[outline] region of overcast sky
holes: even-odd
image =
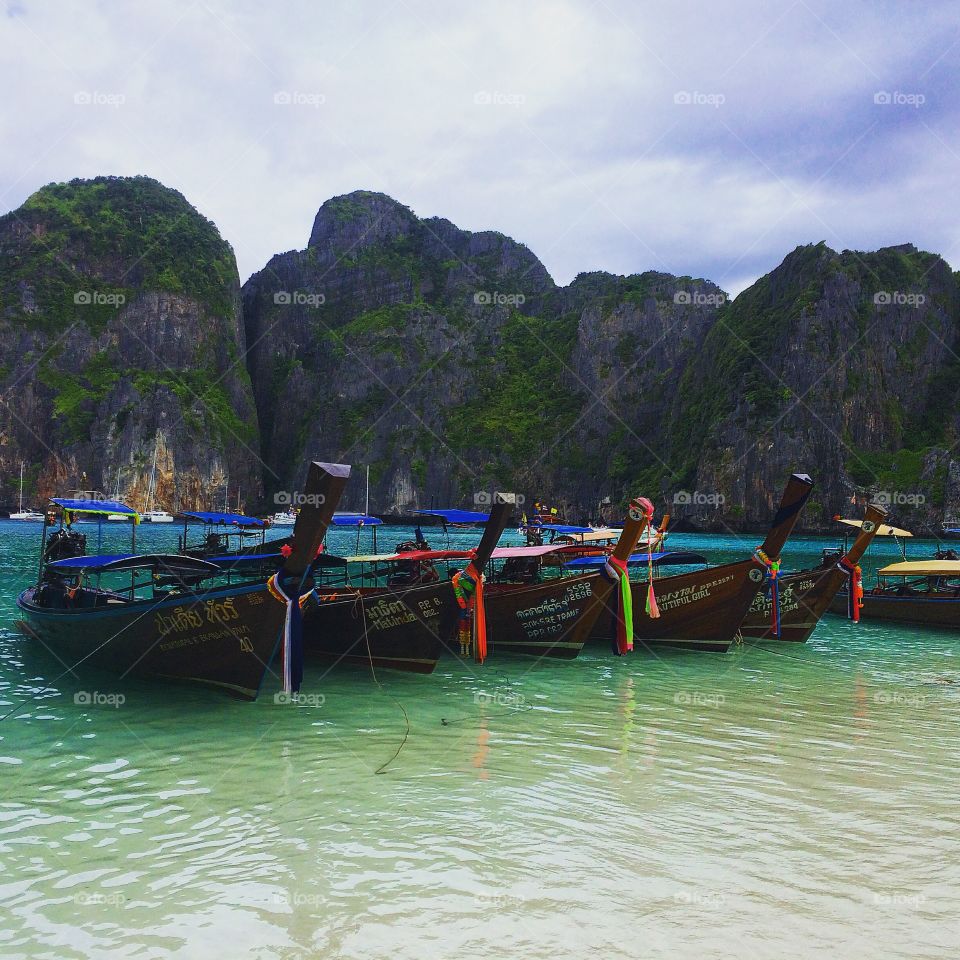
[[[216,224],[235,250],[243,280],[274,253],[305,246],[316,209],[328,197],[361,188],[387,192],[422,216],[445,216],[465,229],[498,229],[529,246],[561,284],[587,269],[629,273],[650,269],[708,277],[733,294],[773,267],[797,244],[823,240],[835,248],[867,249],[910,241],[960,266],[958,75],[960,39],[956,2],[717,1],[696,3],[403,0],[375,2],[40,2],[8,0],[0,25],[4,103],[0,119],[0,211],[14,209],[44,183],[105,174],[147,174],[178,190]]]

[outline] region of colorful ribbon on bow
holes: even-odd
[[[611,555],[606,560],[603,571],[608,580],[617,585],[619,600],[616,622],[616,635],[613,647],[613,653],[621,656],[633,650],[634,631],[633,626],[632,591],[626,562],[618,559]]]
[[[853,564],[844,556],[838,561],[838,568],[846,572],[848,576],[848,618],[858,624],[860,620],[860,612],[863,606],[863,600],[864,594],[861,567],[857,564]]]
[[[283,692],[289,695],[299,691],[303,676],[302,608],[311,593],[298,596],[299,577],[290,577],[288,582],[283,570],[267,579],[267,588],[272,597],[286,605],[281,648],[282,684]]]
[[[646,596],[645,611],[652,620],[661,617],[654,590],[653,563],[652,557],[654,546],[653,527],[654,505],[650,500],[644,497],[639,497],[633,501],[640,509],[646,519],[646,525],[648,553],[648,586]]]
[[[775,560],[769,558],[759,546],[754,553],[754,558],[766,568],[766,579],[763,592],[771,599],[771,628],[775,637],[779,639],[781,635],[781,623],[779,599],[779,574],[781,562],[779,558]]]
[[[483,576],[471,561],[465,570],[455,573],[451,579],[454,592],[460,610],[459,627],[458,631],[462,654],[469,654],[472,640],[475,662],[482,664],[487,656],[487,642],[483,588]]]

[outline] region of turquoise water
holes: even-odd
[[[954,957],[960,940],[957,794],[960,652],[956,635],[825,618],[806,646],[738,646],[727,655],[679,652],[614,659],[597,647],[570,663],[491,660],[483,668],[446,659],[432,677],[381,673],[379,688],[365,669],[307,666],[304,704],[276,704],[270,691],[251,705],[185,686],[68,678],[47,685],[60,671],[13,631],[14,597],[35,571],[35,532],[4,523],[0,525],[0,697],[5,709],[32,697],[23,711],[0,723],[0,958],[18,958],[529,958]],[[723,559],[743,554],[756,540],[676,535],[669,543]],[[802,539],[786,553],[787,566],[815,562],[827,540]],[[141,528],[143,546],[172,546],[177,527]],[[896,559],[894,545],[881,543],[865,566]],[[335,531],[330,546],[353,551],[354,535]],[[383,530],[379,546],[390,549],[403,533]],[[92,705],[73,702],[82,692],[102,694]]]

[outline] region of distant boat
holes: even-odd
[[[141,520],[145,522],[158,523],[170,523],[174,522],[174,516],[166,511],[160,510],[148,510],[141,514]]]
[[[23,510],[23,485],[24,463],[21,461],[20,470],[19,501],[19,508],[17,512],[11,513],[9,519],[22,522],[43,522],[44,518],[44,514],[29,509]]]
[[[273,514],[269,519],[271,526],[293,526],[296,521],[296,514],[288,511],[286,512],[282,511]]]
[[[960,539],[960,521],[952,520],[950,521],[946,521],[942,524],[940,537],[943,539]]]
[[[159,430],[155,439],[155,446],[148,495],[148,510],[141,512],[141,521],[156,523],[172,523],[174,519],[173,515],[163,510],[154,509],[154,502],[156,490],[156,473],[159,439]]]

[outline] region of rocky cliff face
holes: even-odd
[[[614,519],[625,497],[642,491],[681,518],[715,529],[764,527],[789,471],[809,471],[819,483],[804,528],[828,530],[833,513],[856,511],[850,500],[885,499],[900,522],[929,530],[960,514],[960,461],[953,458],[960,422],[960,294],[957,277],[940,257],[905,246],[864,253],[803,246],[733,301],[707,280],[651,272],[625,277],[591,272],[560,289],[528,248],[496,232],[467,232],[440,218],[422,219],[386,195],[362,191],[329,200],[318,211],[306,249],[277,255],[242,287],[242,304],[231,250],[183,198],[150,180],[100,180],[47,187],[0,222],[0,471],[9,506],[23,458],[35,498],[86,484],[113,491],[119,469],[121,493],[143,506],[156,453],[158,506],[179,507],[221,504],[226,477],[250,505],[270,510],[301,488],[307,459],[340,459],[370,470],[372,510],[403,513],[433,504],[470,506],[499,488],[550,500],[576,518]],[[363,507],[363,484],[359,477],[348,489],[346,506]]]
[[[307,250],[276,256],[244,285],[243,298],[250,366],[261,422],[263,450],[272,470],[266,481],[270,492],[298,490],[307,458],[335,457],[371,467],[371,501],[383,510],[405,511],[431,503],[459,502],[499,481],[511,481],[524,460],[502,443],[489,444],[489,433],[501,437],[498,423],[478,437],[488,413],[485,400],[509,367],[540,362],[537,349],[525,353],[525,317],[556,289],[544,268],[526,248],[496,233],[471,234],[439,219],[421,220],[387,196],[362,192],[330,200],[319,210]],[[346,495],[349,506],[362,506],[362,485],[354,484]],[[509,446],[511,425],[502,439]]]
[[[266,456],[277,476],[272,489],[297,488],[304,456],[335,455],[372,468],[372,502],[382,510],[404,511],[504,488],[554,500],[577,516],[597,516],[606,496],[619,503],[627,493],[646,490],[677,516],[715,528],[764,526],[789,471],[810,471],[819,483],[806,526],[826,528],[833,513],[852,510],[851,499],[886,498],[897,516],[929,526],[956,510],[958,465],[952,459],[960,378],[954,357],[960,313],[956,278],[940,258],[904,246],[866,254],[802,247],[732,302],[710,281],[653,273],[622,277],[599,273],[580,275],[568,288],[558,288],[529,250],[496,233],[469,234],[440,219],[422,220],[386,196],[361,192],[330,200],[319,210],[307,250],[278,256],[244,286],[244,308]],[[359,508],[360,484],[349,494]]]
[[[42,505],[47,497],[76,489],[96,488],[145,509],[152,483],[156,508],[203,508],[241,490],[246,499],[259,499],[261,475],[256,415],[247,371],[237,272],[232,250],[181,195],[147,178],[100,178],[46,186],[0,223],[0,496],[9,508],[16,503],[20,462],[25,462],[25,502]]]
[[[953,460],[960,421],[958,340],[960,309],[957,278],[942,259],[907,245],[866,253],[833,251],[821,244],[797,249],[775,270],[722,309],[680,381],[669,448],[672,464],[696,488],[726,498],[720,517],[757,525],[770,508],[769,492],[788,469],[806,468],[819,481],[810,517],[825,521],[853,499],[883,499],[905,524],[932,527],[958,511],[957,465]]]

